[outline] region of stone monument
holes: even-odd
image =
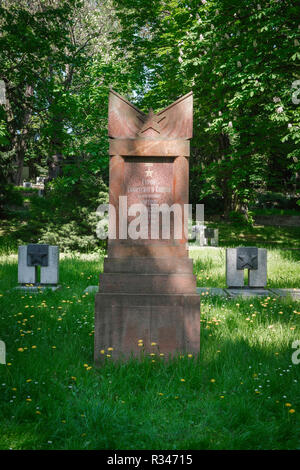
[[[163,236],[161,222],[157,233],[135,239],[129,236],[128,224],[132,221],[132,207],[141,203],[148,209],[146,233],[150,229],[153,206],[170,207],[174,204],[181,208],[188,203],[189,171],[189,140],[192,136],[193,110],[193,98],[190,92],[155,115],[151,109],[148,116],[112,89],[109,96],[109,120],[108,124],[110,164],[108,257],[104,260],[104,273],[100,275],[99,291],[96,295],[95,308],[95,361],[99,362],[107,348],[113,348],[113,358],[127,358],[133,355],[139,357],[142,348],[146,354],[154,351],[153,342],[165,357],[187,352],[197,354],[200,348],[200,297],[196,292],[196,279],[193,273],[192,260],[188,258],[187,241],[187,229],[180,237],[175,236],[176,222],[182,222],[183,228],[187,226],[188,218],[183,210],[172,219],[169,238]],[[126,216],[120,217],[120,211],[126,205]]]
[[[218,246],[218,229],[210,228],[205,228],[204,233],[204,244],[207,246]]]
[[[192,226],[192,236],[196,241],[195,240],[195,245],[200,246],[218,246],[218,229],[210,228],[208,228],[204,225],[199,224],[201,225],[196,225]]]
[[[248,287],[253,288],[262,288],[266,287],[267,281],[267,250],[262,248],[252,247],[240,247],[236,248],[226,248],[226,283],[229,288],[239,288],[244,287],[244,269],[248,270]]]
[[[18,283],[22,285],[18,288],[24,289],[37,290],[40,288],[50,288],[54,290],[58,288],[59,276],[59,250],[58,246],[54,246],[42,244],[31,244],[19,246],[18,253]],[[40,265],[40,282],[38,282],[38,268]]]

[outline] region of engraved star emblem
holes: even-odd
[[[147,130],[151,128],[159,134],[160,134],[160,130],[159,121],[161,121],[161,118],[157,117],[154,113],[152,108],[151,107],[149,113],[144,119],[140,116],[137,117],[144,123],[142,127],[139,132],[139,135],[143,135]]]
[[[239,264],[242,269],[252,269],[254,265],[256,260],[257,260],[257,256],[255,255],[240,255],[238,256],[239,260]]]
[[[153,171],[154,170],[150,170],[149,169],[145,170],[146,172],[146,176],[152,177]]]

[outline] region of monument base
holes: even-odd
[[[96,363],[100,363],[107,353],[114,359],[127,359],[132,355],[139,358],[142,351],[147,355],[154,353],[158,355],[163,354],[166,358],[185,353],[198,354],[200,350],[200,296],[195,294],[124,294],[97,293],[95,301],[95,353],[94,358]],[[107,348],[113,348],[112,352]],[[105,353],[101,353],[104,349]]]

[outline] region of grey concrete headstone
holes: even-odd
[[[244,271],[242,270],[237,270],[237,249],[235,248],[227,248],[226,251],[226,285],[229,287],[243,287],[244,285]]]
[[[40,284],[45,285],[56,285],[59,280],[59,248],[56,246],[37,244],[33,244],[29,245],[24,245],[19,247],[18,252],[18,284],[32,284],[36,285],[38,281],[37,278],[37,266],[40,266]]]
[[[59,281],[59,250],[58,246],[49,246],[48,262],[48,266],[45,267],[41,266],[41,281],[40,279],[41,284],[57,284]]]
[[[248,269],[248,287],[255,288],[264,288],[267,283],[267,250],[262,248],[250,247],[240,247],[236,248],[226,248],[226,281],[227,287],[244,287],[244,269]]]
[[[265,287],[267,284],[267,249],[259,248],[258,247],[257,269],[250,269],[249,272],[249,286],[252,287]]]
[[[27,261],[27,245],[23,245],[18,247],[18,283],[21,284],[35,284],[36,282],[36,270],[35,266],[28,266]]]

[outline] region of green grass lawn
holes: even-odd
[[[94,294],[83,295],[83,290],[89,285],[96,285],[103,260],[99,255],[62,256],[60,264],[61,291],[27,294],[10,290],[17,284],[17,255],[5,255],[1,256],[0,301],[0,339],[5,341],[7,350],[7,365],[0,364],[0,418],[1,424],[0,449],[248,449],[300,449],[300,364],[292,363],[293,342],[300,339],[300,304],[287,298],[259,298],[230,300],[206,295],[202,296],[201,317],[201,352],[199,358],[183,356],[166,363],[159,355],[147,357],[143,362],[133,360],[123,364],[112,363],[113,351],[107,351],[106,365],[97,370],[93,365]],[[299,287],[300,270],[299,261],[295,251],[275,249],[269,251],[269,285],[275,287]],[[224,249],[205,249],[192,252],[199,286],[225,286]]]

